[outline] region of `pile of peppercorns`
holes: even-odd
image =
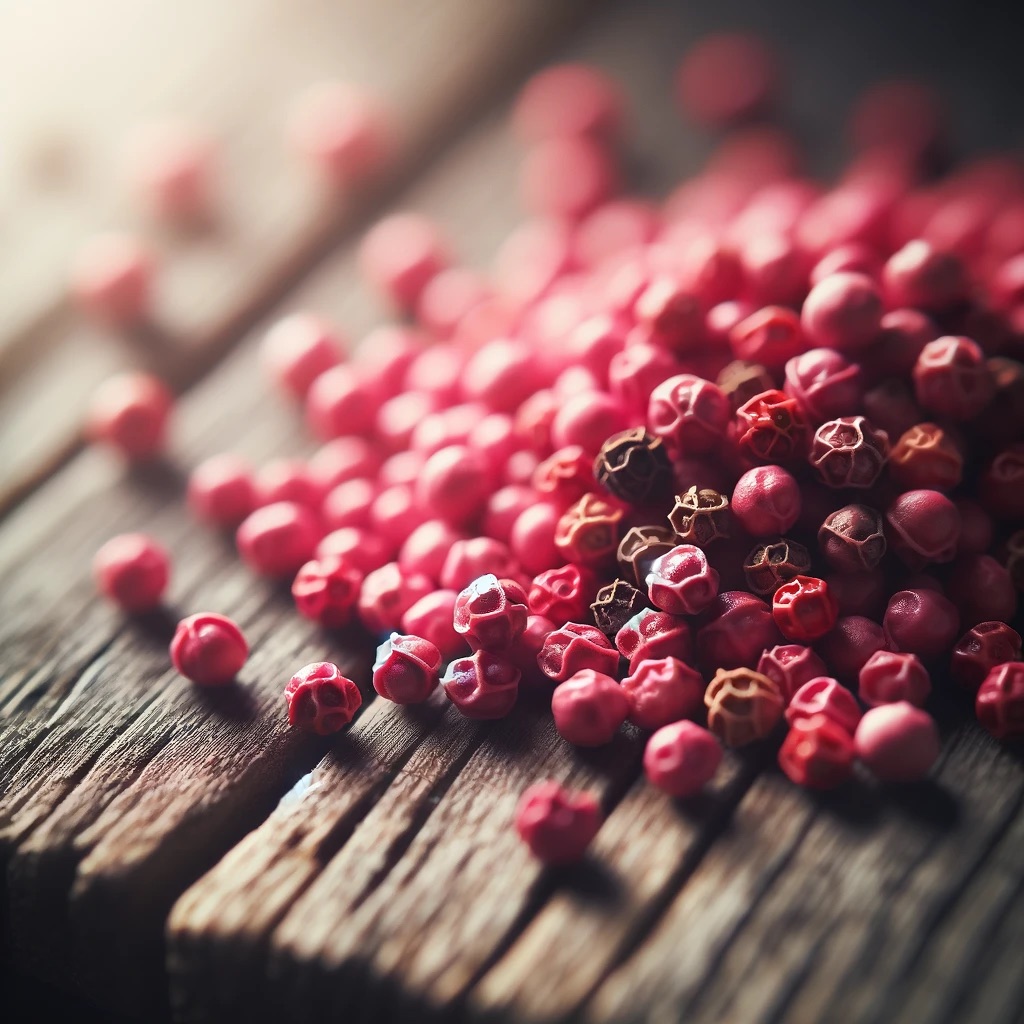
[[[944,138],[935,97],[911,82],[880,85],[860,101],[851,120],[856,156],[830,189],[801,176],[795,144],[775,127],[747,127],[726,138],[704,171],[659,203],[616,196],[623,103],[615,83],[593,68],[567,64],[535,75],[517,100],[513,125],[527,147],[521,190],[532,217],[503,243],[490,276],[452,265],[440,230],[423,216],[396,214],[369,231],[360,254],[366,279],[410,319],[376,331],[348,358],[333,328],[310,314],[289,315],[268,332],[262,354],[273,381],[304,406],[309,429],[324,445],[310,459],[279,459],[256,471],[230,453],[214,456],[193,471],[187,497],[199,520],[235,529],[241,559],[259,575],[290,578],[297,611],[329,629],[357,620],[383,640],[372,675],[376,693],[399,704],[426,701],[439,685],[463,716],[488,720],[508,715],[524,687],[549,694],[556,730],[572,745],[606,745],[627,721],[650,733],[643,764],[649,781],[676,797],[693,795],[715,775],[723,749],[765,741],[787,726],[778,761],[793,782],[822,790],[845,782],[858,760],[881,781],[920,780],[936,760],[940,739],[926,707],[935,678],[975,693],[979,721],[999,740],[1024,735],[1024,663],[1014,621],[1024,580],[1024,197],[1024,168],[1009,158],[988,158],[938,179]],[[763,110],[776,90],[775,60],[757,40],[734,36],[709,38],[684,59],[677,84],[681,106],[703,124],[721,128]],[[517,825],[536,855],[550,862],[578,859],[601,822],[597,800],[546,782],[524,794]],[[160,383],[137,375],[112,382],[96,400],[91,431],[136,459],[159,450],[171,401]],[[230,620],[206,612],[182,621],[170,648],[175,667],[201,686],[229,682],[247,658],[245,638]],[[131,611],[158,603],[168,578],[168,557],[153,540],[135,534],[110,541],[96,559],[101,588]],[[306,666],[285,689],[291,723],[326,734],[348,724],[361,702],[358,688],[332,664]]]

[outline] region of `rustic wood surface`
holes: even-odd
[[[96,162],[135,116],[172,100],[187,109],[197,81],[210,81],[210,116],[223,127],[241,187],[230,217],[247,228],[201,241],[168,240],[170,347],[165,354],[87,331],[60,300],[64,252],[85,230],[120,214],[109,182],[83,187],[65,214],[30,205],[0,219],[3,238],[30,238],[35,217],[47,220],[36,263],[0,283],[18,297],[0,323],[0,503],[9,509],[0,529],[0,858],[4,958],[20,972],[131,1018],[192,1021],[312,1019],[314,1013],[366,1020],[651,1021],[1008,1021],[1024,1018],[1024,814],[1020,754],[987,740],[957,706],[940,707],[947,743],[935,781],[909,790],[877,788],[862,780],[828,799],[797,791],[772,769],[772,751],[728,759],[711,792],[687,804],[672,802],[638,780],[641,737],[631,732],[591,755],[561,743],[542,708],[528,701],[503,723],[469,724],[438,700],[411,711],[368,700],[352,728],[332,741],[295,734],[283,722],[280,686],[297,663],[331,657],[365,683],[370,645],[362,636],[329,636],[298,620],[281,590],[252,579],[238,564],[229,540],[194,528],[182,506],[183,473],[203,456],[229,447],[258,460],[309,448],[296,413],[268,395],[253,355],[267,317],[294,308],[317,308],[358,338],[381,314],[359,286],[347,231],[387,199],[437,215],[467,262],[483,266],[517,217],[514,145],[505,131],[507,96],[430,165],[421,166],[573,20],[574,5],[469,3],[330,5],[305,2],[302,19],[265,0],[251,17],[233,3],[180,82],[169,78],[113,117],[110,97],[81,100],[83,144],[103,125]],[[841,5],[829,30],[849,43],[833,51],[817,45],[821,29],[791,10],[767,11],[737,2],[706,13],[653,2],[598,7],[564,54],[599,61],[626,82],[636,121],[630,148],[634,177],[655,194],[698,166],[708,143],[677,125],[667,90],[677,53],[701,31],[740,19],[774,37],[792,59],[793,118],[825,168],[842,152],[836,120],[861,83],[907,64],[906,39],[916,31],[934,41],[923,70],[941,71],[962,38],[993,40],[969,81],[947,76],[970,143],[1007,142],[1008,88],[1024,75],[1000,64],[1007,37],[992,22],[964,37],[915,13],[895,13],[884,39],[857,5]],[[382,87],[403,106],[410,141],[392,181],[352,206],[324,208],[279,150],[280,121],[248,118],[255,103],[280,111],[283,93],[340,66]],[[78,404],[92,382],[117,365],[155,361],[185,390],[169,462],[135,474],[73,443]],[[510,832],[512,807],[526,783],[550,775],[598,788],[609,816],[582,871],[542,871]],[[95,599],[87,570],[92,551],[113,532],[149,529],[176,553],[168,612],[130,623]],[[222,610],[242,623],[254,651],[237,689],[208,698],[169,670],[165,648],[177,611]],[[231,83],[217,73],[225,39],[240,25],[255,50]],[[131,17],[127,4],[105,0],[110,25]],[[208,5],[186,4],[181,41]],[[241,165],[270,149],[269,165],[250,175]]]

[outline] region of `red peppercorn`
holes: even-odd
[[[784,702],[787,706],[797,691],[809,680],[826,675],[827,669],[824,662],[811,648],[796,644],[776,645],[763,652],[757,664],[757,672],[773,681],[778,687]]]
[[[602,817],[598,800],[593,793],[568,790],[552,780],[533,785],[524,792],[517,807],[515,820],[517,833],[537,859],[548,865],[573,864],[581,860],[601,825]]]
[[[778,627],[788,639],[801,642],[810,642],[823,636],[833,628],[838,617],[838,606],[825,581],[815,577],[799,575],[776,590],[773,597],[773,617]]]
[[[888,458],[889,444],[886,432],[875,427],[863,416],[845,416],[824,423],[816,429],[811,445],[809,460],[822,482],[834,488],[869,488],[876,482]]]
[[[401,704],[421,703],[427,699],[438,686],[442,654],[433,643],[419,636],[394,634],[378,647],[373,670],[372,680],[375,691],[385,699]]]
[[[528,613],[526,595],[522,587],[513,580],[505,579],[500,580],[492,574],[485,574],[472,582],[458,596],[454,611],[454,627],[457,633],[465,639],[474,650],[482,649],[497,653],[507,651],[525,627]]]
[[[86,420],[86,433],[91,441],[107,445],[131,462],[143,461],[161,455],[164,449],[168,423],[173,404],[173,396],[160,380],[149,374],[138,372],[117,374],[105,381],[93,395]]]
[[[877,428],[883,429],[890,437],[899,438],[906,430],[925,419],[925,415],[915,401],[911,392],[906,383],[899,378],[891,377],[883,380],[876,386],[866,391],[862,403],[863,411]]]
[[[595,568],[612,562],[619,542],[618,530],[624,514],[622,508],[593,494],[587,494],[567,510],[558,521],[554,537],[555,545],[567,561]]]
[[[693,660],[693,644],[691,630],[685,620],[667,613],[646,608],[635,615],[616,633],[615,641],[618,651],[628,659],[631,671],[644,660],[673,657],[687,664]]]
[[[422,597],[406,610],[401,619],[401,628],[404,634],[422,637],[438,648],[445,662],[468,652],[463,638],[454,630],[453,619],[457,595],[454,590],[439,589]]]
[[[962,625],[968,628],[984,621],[1010,621],[1016,616],[1018,605],[1017,591],[1009,571],[994,558],[988,555],[966,555],[955,560],[947,585],[947,591],[959,611]]]
[[[934,590],[909,589],[895,593],[890,599],[883,621],[886,638],[893,649],[912,653],[927,661],[940,658],[949,651],[958,636],[960,625],[959,615],[954,605],[942,594]]]
[[[931,692],[931,680],[927,670],[916,655],[905,652],[879,651],[870,657],[860,671],[858,693],[861,701],[869,706],[905,701],[920,707],[924,705]]]
[[[325,443],[309,458],[308,467],[311,475],[325,494],[337,485],[350,479],[375,477],[380,464],[380,453],[366,438],[355,436],[341,436]]]
[[[696,795],[715,776],[722,759],[722,748],[717,738],[707,730],[690,721],[678,721],[659,728],[647,741],[643,759],[645,775],[651,784],[676,798],[684,798]]]
[[[576,565],[566,565],[559,568],[546,570],[533,579],[528,596],[530,612],[543,616],[559,626],[567,622],[582,620],[597,592],[598,584],[596,576],[588,570]]]
[[[889,258],[883,270],[883,287],[887,306],[891,309],[901,307],[911,307],[928,312],[944,312],[957,305],[966,298],[968,290],[966,275],[962,263],[956,256],[938,251],[927,241],[918,239],[909,242]]]
[[[976,343],[965,337],[945,336],[930,342],[924,346],[913,369],[914,390],[917,401],[924,408],[941,416],[960,421],[970,419],[982,412],[995,393],[995,387],[991,372],[985,362],[985,355]]]
[[[678,361],[670,352],[647,343],[633,343],[615,355],[609,364],[608,379],[608,390],[633,417],[643,417],[647,415],[654,390],[662,383],[679,374],[680,368]],[[657,433],[656,425],[653,421],[650,426]]]
[[[574,235],[574,253],[577,263],[583,267],[593,270],[624,252],[641,248],[653,240],[659,225],[659,215],[655,205],[646,200],[630,198],[615,198],[603,203],[582,219]]]
[[[873,341],[879,332],[883,310],[881,291],[870,277],[860,273],[842,272],[826,277],[811,289],[804,303],[801,315],[803,330],[814,345],[843,352],[859,351]]]
[[[453,542],[443,565],[439,581],[443,588],[460,591],[480,576],[491,573],[500,578],[518,579],[519,568],[507,545],[488,537],[477,537]]]
[[[736,483],[731,496],[730,505],[733,514],[747,533],[756,537],[781,535],[789,531],[797,522],[801,509],[800,487],[794,477],[780,466],[757,466],[743,474]]]
[[[734,360],[725,366],[717,377],[717,384],[728,400],[733,413],[741,406],[756,396],[774,388],[773,378],[762,365],[741,360]]]
[[[830,566],[842,572],[865,572],[876,568],[882,560],[887,547],[881,514],[876,510],[862,504],[850,504],[832,512],[825,520],[818,532],[819,549]]]
[[[729,670],[723,668],[716,672],[705,693],[704,702],[708,710],[708,728],[727,745],[733,747],[743,746],[768,736],[783,715],[783,700],[776,684],[766,677],[748,668],[736,668]]]
[[[986,730],[999,740],[1014,739],[1024,735],[1024,661],[1011,661],[996,666],[991,669],[977,692],[975,707],[978,720]]]
[[[836,678],[851,686],[856,682],[861,668],[871,655],[879,650],[889,649],[889,643],[881,625],[871,619],[858,615],[839,617],[833,630],[818,642],[818,652]]]
[[[324,524],[331,531],[348,527],[364,529],[370,526],[374,505],[381,492],[375,481],[362,478],[356,478],[339,483],[326,494],[322,502],[320,510]]]
[[[916,309],[893,309],[883,316],[875,343],[868,350],[863,361],[877,377],[908,377],[925,345],[936,338],[939,332],[935,324],[928,316]]]
[[[638,325],[638,336],[647,344],[666,349],[678,357],[685,356],[700,348],[704,341],[704,317],[698,300],[681,286],[674,278],[665,276],[656,278],[639,293],[633,307],[633,313]]]
[[[304,400],[316,377],[342,362],[345,342],[325,320],[311,314],[294,313],[275,323],[264,337],[261,348],[261,359],[268,375],[290,395]]]
[[[925,777],[938,757],[940,744],[937,728],[932,718],[924,711],[904,701],[880,706],[868,710],[861,719],[854,738],[857,757],[882,781],[903,782],[917,781]]]
[[[550,620],[538,615],[528,615],[526,626],[508,653],[508,657],[522,673],[521,683],[538,690],[542,689],[550,693],[550,680],[542,672],[538,663],[538,658],[544,642],[549,634],[556,628]]]
[[[686,544],[706,548],[716,541],[730,537],[730,523],[729,498],[712,488],[700,488],[694,485],[683,494],[676,497],[674,505],[668,516],[668,520],[678,539]]]
[[[592,669],[603,674],[614,675],[618,672],[619,655],[602,631],[596,627],[579,623],[567,622],[562,626],[551,631],[544,640],[537,657],[538,666],[547,677],[557,682],[562,682],[583,669]]]
[[[664,380],[652,390],[647,411],[647,423],[651,430],[676,449],[691,455],[708,453],[718,445],[731,419],[731,408],[727,397],[715,384],[691,374],[680,374]]]
[[[255,480],[257,504],[261,506],[282,501],[289,501],[304,505],[316,512],[320,509],[325,493],[320,485],[313,477],[306,462],[300,459],[286,458],[279,458],[266,463],[258,472]]]
[[[629,675],[622,680],[622,688],[630,701],[629,721],[641,728],[653,730],[692,715],[701,707],[705,686],[702,678],[696,670],[672,656],[655,659],[645,659],[632,666]]]
[[[994,533],[994,524],[992,519],[977,502],[964,498],[957,498],[954,503],[961,516],[961,531],[957,546],[958,554],[982,554],[987,552],[992,545]]]
[[[296,607],[300,614],[328,628],[338,628],[346,625],[352,620],[364,575],[344,559],[338,556],[329,556],[308,561],[298,570],[291,588]]]
[[[796,691],[785,713],[787,722],[792,725],[798,721],[823,716],[837,726],[852,739],[862,713],[852,693],[832,677],[820,676],[809,680]]]
[[[358,688],[352,680],[343,675],[338,666],[327,662],[308,664],[293,675],[286,687],[284,693],[288,708],[289,723],[293,726],[322,735],[328,735],[338,731],[350,722],[362,704],[362,697]]]
[[[808,716],[794,721],[779,751],[778,762],[783,771],[792,782],[807,788],[822,790],[835,788],[852,776],[855,753],[853,737],[824,715]]]
[[[495,719],[505,717],[516,703],[521,672],[505,655],[499,655],[480,650],[450,663],[441,681],[447,696],[464,717],[475,719]]]
[[[102,545],[93,558],[92,568],[97,587],[107,598],[129,613],[139,613],[151,610],[159,605],[166,590],[170,575],[170,558],[165,548],[152,538],[142,533],[132,533],[115,536]]]
[[[811,568],[811,560],[807,549],[794,541],[782,538],[777,541],[758,545],[747,554],[742,567],[749,590],[765,597],[771,596],[782,585],[798,576],[808,574]]]
[[[841,354],[830,349],[815,348],[792,358],[786,363],[783,390],[797,401],[806,417],[811,423],[819,423],[837,417],[853,414],[861,409],[865,387],[863,373],[859,364],[851,362]]]
[[[630,702],[622,687],[609,675],[588,668],[578,671],[557,687],[552,695],[552,712],[558,733],[569,742],[578,746],[598,746],[610,743],[629,714]]]
[[[581,446],[593,459],[607,438],[622,431],[629,425],[620,402],[610,394],[594,390],[587,390],[565,399],[556,413],[551,425],[551,440],[556,447]]]
[[[213,141],[200,127],[182,122],[170,122],[150,124],[133,139],[129,154],[129,174],[142,202],[156,218],[170,222],[198,222],[208,212],[212,203],[211,184],[215,148]]]
[[[735,669],[756,664],[763,650],[775,646],[782,639],[773,619],[770,607],[763,601],[751,594],[738,591],[720,593],[704,614],[696,636],[697,663],[706,671],[713,671],[717,668]]]
[[[747,316],[730,330],[728,340],[731,351],[737,359],[759,364],[770,370],[780,370],[791,360],[798,356],[808,348],[798,315],[784,306],[768,305]]]
[[[218,526],[235,527],[256,508],[257,498],[251,467],[247,461],[235,455],[225,453],[208,458],[199,464],[190,474],[187,493],[188,503],[194,515],[200,520]]]
[[[538,465],[532,477],[532,483],[535,490],[547,500],[566,509],[596,487],[593,470],[594,460],[578,444],[558,449]]]
[[[520,515],[537,501],[537,493],[531,486],[521,483],[510,483],[491,494],[487,501],[482,522],[482,532],[486,535],[508,544],[513,526]]]
[[[327,533],[316,546],[315,558],[322,559],[332,556],[337,556],[343,559],[364,575],[380,567],[389,560],[390,551],[378,536],[360,528],[348,527]]]
[[[71,293],[84,312],[99,322],[117,328],[131,328],[144,321],[150,312],[152,287],[155,265],[152,253],[137,239],[126,235],[106,234],[91,239],[77,256],[71,274]]]
[[[284,577],[292,575],[312,556],[321,535],[321,529],[315,515],[306,507],[293,502],[277,502],[258,509],[250,514],[239,526],[236,535],[236,542],[240,556],[253,571],[265,576]]]
[[[521,166],[519,183],[522,202],[526,209],[539,215],[576,221],[592,211],[619,189],[618,171],[611,153],[606,145],[581,136],[561,136],[536,143],[528,152]]]
[[[482,454],[467,446],[450,445],[435,452],[428,458],[416,483],[416,499],[428,514],[456,526],[467,526],[479,518],[492,487],[490,470]]]
[[[528,143],[556,137],[583,135],[610,140],[618,131],[622,122],[623,100],[617,84],[601,70],[582,63],[566,63],[547,68],[532,75],[517,97],[512,118],[514,132],[519,139]]]
[[[913,570],[918,570],[931,563],[941,563],[951,561],[955,555],[960,532],[960,515],[952,501],[936,490],[919,489],[903,493],[890,504],[885,515],[889,545],[905,564]]]
[[[979,623],[965,633],[957,643],[951,657],[950,676],[963,687],[975,693],[990,671],[996,666],[1005,662],[1021,661],[1021,635],[1004,622],[991,621]]]
[[[806,449],[808,435],[806,421],[797,401],[778,389],[762,393],[749,400],[736,411],[736,442],[742,452],[758,462],[787,462],[800,457]]]
[[[513,525],[509,540],[514,558],[525,573],[537,575],[565,561],[563,553],[556,543],[556,532],[562,516],[559,509],[547,502],[539,502],[523,510]]]
[[[325,441],[351,434],[370,435],[375,426],[380,396],[358,369],[350,364],[339,364],[321,373],[313,381],[306,394],[305,413],[307,424],[314,436]]]
[[[499,338],[482,344],[467,362],[461,376],[462,391],[467,401],[480,402],[488,409],[500,412],[512,413],[545,382],[533,350],[519,341]]]
[[[432,519],[421,523],[406,539],[399,552],[398,563],[404,572],[422,574],[435,581],[439,579],[445,560],[452,545],[466,537],[459,530],[440,519]]]
[[[435,224],[424,216],[409,211],[388,215],[367,232],[359,246],[359,261],[361,273],[374,290],[399,310],[409,310],[415,307],[423,290],[433,277],[447,266],[449,259],[446,242]]]
[[[179,673],[200,686],[223,686],[233,681],[248,657],[248,646],[240,628],[230,619],[220,614],[203,612],[191,615],[178,623],[170,645],[170,654],[173,665]]]
[[[812,288],[827,278],[835,274],[853,272],[877,280],[880,276],[882,265],[878,254],[867,244],[855,241],[840,244],[823,255],[811,271],[809,282]]]
[[[391,562],[368,574],[363,580],[357,604],[359,616],[364,626],[375,634],[389,633],[400,628],[403,616],[415,603],[435,590],[435,584],[423,574],[404,573],[397,563]]]
[[[646,579],[647,592],[652,603],[661,610],[678,615],[695,615],[705,610],[718,593],[719,574],[708,564],[707,557],[702,549],[693,545],[680,545],[655,560]]]
[[[949,490],[959,485],[963,474],[963,456],[946,431],[934,423],[921,423],[913,426],[901,435],[891,452],[889,460],[889,475],[897,484],[907,489],[922,489]]]

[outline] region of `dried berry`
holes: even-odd
[[[586,566],[597,567],[610,563],[613,559],[618,545],[620,524],[624,514],[622,508],[592,494],[587,494],[567,510],[557,523],[554,540],[559,552],[569,561]]]
[[[614,676],[618,669],[619,655],[604,633],[595,626],[569,622],[548,634],[537,656],[537,662],[544,675],[557,682],[562,682],[582,669],[590,669]]]
[[[889,475],[899,485],[907,489],[923,488],[939,490],[949,490],[958,486],[963,476],[963,456],[945,430],[933,423],[921,423],[911,427],[900,436],[889,457]]]
[[[508,650],[525,627],[528,613],[526,594],[516,581],[505,579],[500,580],[492,574],[484,574],[459,593],[455,604],[453,621],[455,630],[475,650],[486,650],[493,653],[500,653]]]
[[[646,745],[643,762],[646,777],[653,785],[676,798],[685,798],[695,795],[713,778],[721,762],[723,749],[713,734],[690,721],[678,721],[664,726],[652,735]]]
[[[450,663],[441,681],[446,694],[463,716],[473,719],[493,719],[502,718],[510,712],[516,701],[521,673],[508,657],[480,650],[468,657],[460,658]]]
[[[442,657],[441,653],[433,643],[419,636],[393,633],[390,638],[378,647],[372,675],[373,686],[378,694],[388,700],[401,704],[419,703],[425,701],[437,688]]]
[[[206,612],[191,615],[178,623],[170,645],[171,661],[178,672],[199,686],[222,686],[232,683],[248,657],[248,645],[241,630],[235,622],[223,615]]]
[[[779,751],[778,762],[786,776],[796,784],[813,789],[831,789],[841,784],[852,776],[855,753],[853,737],[823,714],[810,717],[802,717],[794,721]]]
[[[753,593],[769,598],[781,586],[798,576],[809,574],[811,567],[810,554],[804,546],[794,541],[783,538],[776,541],[761,544],[752,549],[745,561],[743,569],[748,585]]]
[[[284,693],[288,708],[289,721],[291,725],[322,735],[328,735],[341,729],[351,721],[362,702],[360,691],[353,681],[342,674],[338,666],[326,662],[309,664],[293,675],[286,687]]]
[[[708,563],[707,557],[702,549],[693,545],[679,545],[655,561],[646,579],[647,592],[654,606],[675,615],[697,615],[704,610],[718,594],[719,575]]]
[[[646,586],[646,579],[653,563],[656,559],[672,550],[676,544],[674,532],[665,527],[650,525],[631,527],[622,538],[617,553],[618,566],[623,577],[641,588]]]
[[[622,626],[646,605],[646,594],[625,580],[618,579],[599,589],[590,609],[595,623],[606,636],[614,637]]]
[[[823,636],[833,628],[838,618],[838,605],[824,580],[804,575],[798,575],[778,588],[773,594],[773,616],[778,627],[786,638],[798,642],[811,642]]]
[[[869,488],[878,480],[888,458],[889,444],[886,432],[875,427],[863,416],[845,416],[824,423],[815,431],[809,457],[810,464],[824,483],[834,488]]]
[[[746,668],[719,669],[706,690],[704,700],[708,713],[708,725],[711,731],[727,745],[733,747],[743,746],[765,737],[773,730],[783,714],[783,700],[775,683],[761,674]]]
[[[977,692],[975,706],[977,717],[982,726],[996,738],[1002,740],[1017,738],[1024,735],[1024,662],[1012,661],[998,665],[991,669]]]
[[[1004,622],[993,621],[979,623],[961,637],[951,655],[950,674],[954,680],[975,694],[984,679],[994,667],[1005,662],[1020,661],[1022,657],[1021,635]]]
[[[738,409],[736,415],[736,442],[742,451],[756,461],[768,463],[785,463],[802,457],[807,448],[808,430],[806,421],[797,401],[779,390],[769,390],[753,397]]]
[[[598,483],[615,496],[631,504],[641,504],[666,493],[671,483],[671,467],[661,438],[653,436],[641,427],[616,434],[604,443],[594,463],[594,476]]]
[[[882,515],[876,510],[861,504],[850,504],[829,514],[818,531],[818,548],[830,566],[840,572],[849,573],[870,571],[879,565],[886,551],[886,543]]]
[[[683,494],[676,497],[674,506],[668,517],[669,524],[681,542],[704,548],[718,540],[729,537],[729,499],[715,489],[692,486]]]
[[[582,669],[559,685],[553,693],[551,706],[556,729],[563,738],[577,746],[599,746],[611,742],[628,715],[630,708],[629,700],[624,690],[612,677],[592,669]]]
[[[517,832],[538,860],[551,865],[564,865],[578,862],[600,828],[602,817],[598,800],[593,793],[570,790],[553,781],[534,784],[524,792],[517,807],[515,823]]]

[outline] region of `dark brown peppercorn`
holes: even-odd
[[[772,596],[779,587],[799,575],[809,575],[811,568],[810,554],[804,546],[794,541],[783,538],[772,542],[763,543],[752,549],[744,565],[744,574],[751,591],[765,597]]]
[[[960,485],[963,472],[963,457],[948,433],[935,423],[921,423],[913,426],[903,433],[890,453],[889,462],[889,476],[904,489],[923,489],[948,490]]]
[[[612,436],[604,444],[594,463],[594,475],[598,482],[613,495],[632,504],[638,504],[666,493],[671,483],[671,466],[661,438],[651,435],[641,426]]]
[[[867,488],[873,486],[884,468],[889,452],[889,442],[886,432],[874,426],[863,416],[845,416],[826,422],[817,428],[812,442],[809,462],[824,483],[835,488]]]
[[[862,504],[850,504],[831,513],[824,521],[818,532],[819,547],[829,566],[838,571],[856,573],[873,570],[880,563],[886,551],[883,516],[879,511]]]
[[[635,615],[648,605],[646,597],[642,592],[625,580],[618,579],[599,590],[594,601],[590,606],[595,624],[605,635],[612,637]]]
[[[769,372],[763,365],[742,360],[734,360],[725,366],[718,375],[717,384],[729,400],[733,413],[741,406],[757,395],[775,388],[775,384]]]
[[[625,534],[618,548],[617,557],[620,572],[622,576],[643,590],[646,584],[646,577],[654,560],[672,550],[677,544],[674,534],[668,528],[654,525],[634,526]]]
[[[692,486],[683,494],[676,497],[674,506],[668,517],[669,523],[681,542],[704,548],[715,541],[729,536],[730,523],[729,498],[714,489]]]

